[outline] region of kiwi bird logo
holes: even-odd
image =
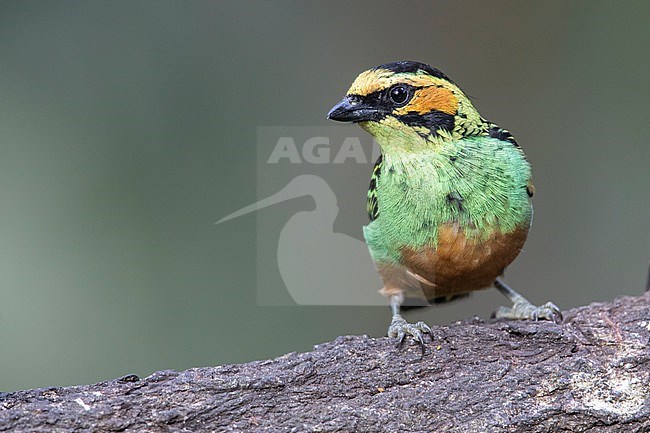
[[[367,249],[365,243],[349,235],[334,232],[334,223],[339,211],[335,194],[324,179],[315,175],[301,175],[294,178],[279,192],[241,209],[219,220],[217,224],[299,197],[311,196],[315,204],[315,210],[298,212],[289,219],[280,232],[277,250],[278,269],[289,293],[298,305],[385,305],[385,302],[376,290],[382,285]]]

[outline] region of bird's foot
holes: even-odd
[[[563,319],[561,311],[558,306],[551,302],[548,302],[540,306],[536,306],[523,298],[514,303],[512,307],[500,306],[493,314],[493,318],[504,319],[535,320],[533,321],[544,320],[552,321],[555,323],[561,323],[562,319]]]
[[[420,345],[424,355],[424,349],[425,343],[424,338],[424,334],[428,334],[431,338],[432,333],[431,328],[425,323],[421,321],[414,324],[409,323],[399,315],[394,315],[391,324],[388,329],[388,336],[392,338],[397,338],[398,342],[397,347],[402,347],[407,335],[414,337]]]

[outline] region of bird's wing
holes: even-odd
[[[489,128],[487,134],[492,138],[496,138],[500,140],[509,142],[517,148],[521,148],[513,136],[508,130],[501,128],[497,125],[489,121]],[[532,179],[528,179],[527,183],[525,187],[529,197],[532,197],[535,191],[534,183],[532,183]]]
[[[370,221],[374,221],[379,215],[379,208],[377,198],[377,186],[379,178],[381,172],[382,158],[381,153],[374,166],[368,191],[367,196],[367,210]]]

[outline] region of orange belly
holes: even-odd
[[[401,266],[382,264],[377,266],[385,285],[381,292],[387,296],[404,291],[407,297],[413,297],[431,299],[462,294],[489,287],[519,253],[527,237],[528,225],[516,229],[506,234],[495,232],[489,238],[479,241],[468,239],[458,225],[452,224],[440,227],[437,247],[428,247],[418,251],[407,248],[402,250],[403,256]]]

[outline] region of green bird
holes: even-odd
[[[498,318],[562,321],[560,309],[550,302],[538,307],[506,285],[501,278],[505,268],[515,259],[525,242],[533,217],[531,198],[534,192],[530,166],[521,148],[509,132],[484,119],[459,87],[439,70],[419,62],[401,61],[381,65],[361,73],[352,84],[344,99],[329,111],[328,119],[357,123],[375,139],[381,148],[381,155],[374,166],[367,201],[370,223],[364,227],[364,236],[371,256],[384,284],[380,292],[389,298],[393,316],[387,334],[402,343],[408,334],[424,345],[423,334],[432,334],[425,322],[409,323],[399,314],[402,306],[444,302],[493,285],[513,303],[512,307],[500,307],[493,315]]]

